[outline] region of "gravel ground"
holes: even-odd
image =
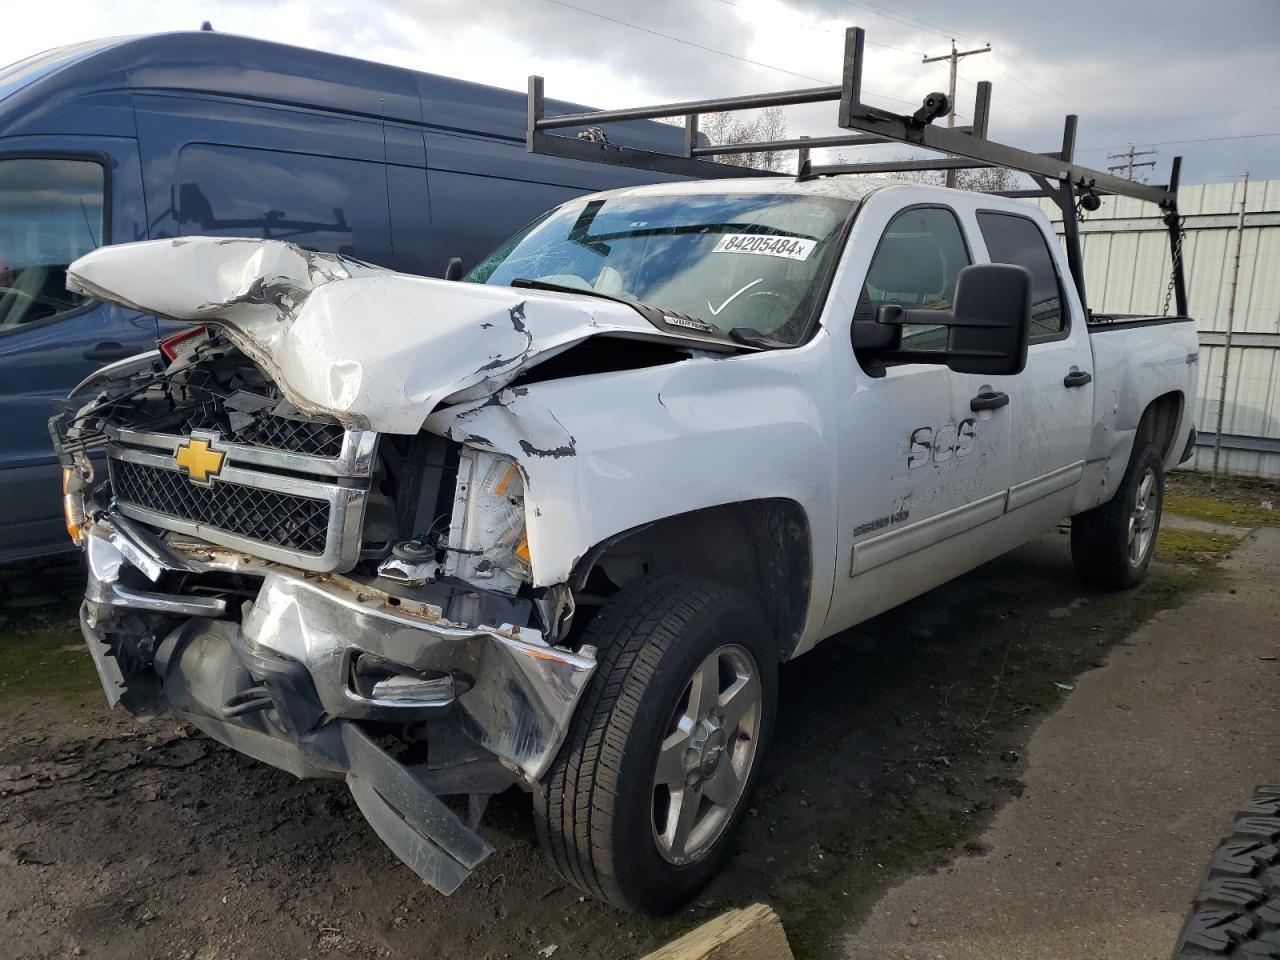
[[[1213,576],[1210,563],[1234,542],[1192,530],[1182,535],[1176,565],[1156,564],[1149,582],[1136,592],[1103,595],[1078,586],[1070,574],[1067,538],[1058,531],[832,641],[783,668],[777,737],[733,863],[696,903],[675,917],[657,921],[636,918],[587,900],[558,879],[538,852],[527,798],[514,790],[493,800],[482,831],[496,851],[451,899],[422,886],[376,839],[340,783],[304,782],[247,759],[169,721],[145,723],[106,710],[71,617],[80,580],[74,561],[50,561],[0,572],[0,956],[136,958],[332,957],[537,958],[554,945],[556,959],[638,956],[715,912],[763,899],[778,908],[799,958],[834,956],[845,932],[896,879],[984,850],[979,836],[997,808],[1021,792],[1022,755],[1031,729],[1110,648],[1155,611],[1175,604]]]

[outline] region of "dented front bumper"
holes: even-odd
[[[596,662],[590,649],[576,654],[547,644],[536,629],[509,625],[468,625],[446,621],[432,604],[398,597],[345,577],[307,573],[194,541],[163,540],[125,518],[106,512],[86,529],[88,584],[81,625],[108,698],[141,715],[171,711],[232,748],[303,777],[343,778],[375,831],[424,881],[449,894],[489,852],[488,846],[435,793],[488,794],[512,783],[535,783],[550,765]],[[426,746],[426,762],[401,763],[369,734],[412,729]],[[228,576],[257,586],[236,596],[212,588]]]

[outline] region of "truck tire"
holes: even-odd
[[[1134,586],[1144,578],[1154,553],[1162,512],[1165,478],[1162,458],[1154,444],[1147,443],[1133,453],[1119,488],[1109,501],[1072,519],[1071,532],[1071,549],[1074,568],[1083,579],[1097,586],[1117,590]]]
[[[717,873],[731,852],[731,842],[758,776],[774,719],[778,655],[762,615],[747,596],[714,583],[673,575],[636,581],[613,595],[584,631],[583,642],[597,647],[599,663],[555,761],[534,795],[535,822],[541,846],[562,876],[589,894],[636,913],[668,913],[689,899]]]
[[[1240,809],[1219,846],[1215,850],[1196,893],[1191,913],[1183,926],[1174,950],[1175,960],[1195,958],[1236,957],[1257,960],[1280,958],[1280,785],[1257,787],[1252,800]]]

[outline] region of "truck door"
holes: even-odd
[[[1058,247],[1033,218],[1014,213],[978,209],[976,219],[981,240],[991,261],[1018,264],[1030,270],[1033,280],[1032,326],[1027,366],[1017,380],[1016,397],[1009,410],[1013,440],[1007,524],[1009,537],[1017,543],[1038,535],[1069,514],[1078,484],[1083,474],[1093,420],[1092,352],[1084,319],[1066,275],[1051,252]]]
[[[989,532],[1002,516],[1009,479],[1010,423],[1006,389],[1013,378],[956,373],[941,365],[906,363],[880,367],[870,358],[861,358],[860,385],[841,401],[838,418],[839,530],[835,588],[826,632],[835,632],[891,607],[984,561],[997,552]],[[858,298],[857,316],[871,320],[881,304],[895,303],[914,309],[949,309],[958,271],[972,262],[971,248],[956,212],[946,205],[934,204],[899,209],[884,226]],[[945,347],[946,329],[930,325],[905,328],[902,348],[927,350]],[[874,199],[860,215],[864,230],[877,210]]]
[[[145,235],[140,211],[141,191],[134,142],[111,139],[111,156],[95,152],[105,138],[93,138],[94,153],[68,152],[62,138],[50,138],[45,150],[33,144],[19,152],[0,152],[0,562],[70,547],[62,520],[60,471],[46,427],[73,386],[105,364],[155,347],[156,319],[124,308],[93,301],[65,290],[65,268],[71,261],[111,239],[132,240]]]

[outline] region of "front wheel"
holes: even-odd
[[[563,875],[586,892],[637,912],[662,914],[682,904],[715,875],[730,854],[732,838],[758,774],[772,726],[776,697],[776,651],[759,611],[747,596],[713,583],[669,576],[640,581],[615,594],[588,627],[582,640],[599,648],[600,662],[559,755],[534,798],[535,820],[543,849]]]
[[[1154,553],[1162,512],[1165,478],[1162,458],[1154,444],[1135,450],[1119,487],[1109,502],[1072,518],[1071,545],[1073,564],[1078,574],[1091,583],[1109,589],[1121,589],[1133,586],[1143,579]]]

